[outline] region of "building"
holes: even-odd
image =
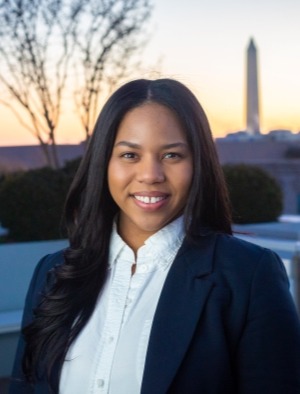
[[[0,174],[16,171],[23,171],[31,169],[40,168],[48,165],[47,164],[46,159],[40,146],[38,145],[34,145],[32,146],[16,146],[0,147]],[[71,160],[75,159],[83,155],[84,149],[84,144],[79,144],[77,145],[57,145],[57,151],[59,159],[62,165]]]

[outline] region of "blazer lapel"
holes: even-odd
[[[208,235],[200,238],[196,245],[192,246],[185,241],[173,263],[164,285],[156,311],[150,336],[142,385],[141,394],[165,394],[177,371],[188,347],[208,296],[213,286],[213,282],[209,278],[212,271],[213,255],[216,235]]]

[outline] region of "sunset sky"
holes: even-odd
[[[229,132],[245,129],[245,59],[247,46],[252,36],[258,49],[260,89],[261,128],[262,132],[279,128],[289,129],[297,133],[300,129],[300,0],[226,0],[153,0],[154,6],[151,22],[151,34],[150,41],[143,55],[145,74],[133,77],[156,77],[165,76],[178,79],[189,86],[196,94],[207,113],[215,137],[222,136]],[[8,110],[0,105],[0,145],[19,145],[36,143],[35,139],[23,128]],[[80,123],[71,111],[63,117],[57,132],[57,141],[63,143],[76,143],[84,138]],[[150,66],[158,63],[157,67]]]

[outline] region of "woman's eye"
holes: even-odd
[[[125,152],[127,153],[123,153],[121,156],[122,158],[129,159],[136,159],[137,155],[135,153],[129,152]]]
[[[169,152],[165,154],[164,157],[164,158],[169,159],[176,159],[181,157],[182,156],[178,153],[173,152]]]

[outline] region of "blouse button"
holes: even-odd
[[[146,273],[148,270],[148,266],[145,264],[144,264],[140,266],[140,270],[138,270],[142,273]]]
[[[98,387],[103,387],[105,382],[104,381],[103,379],[98,379],[97,381]]]

